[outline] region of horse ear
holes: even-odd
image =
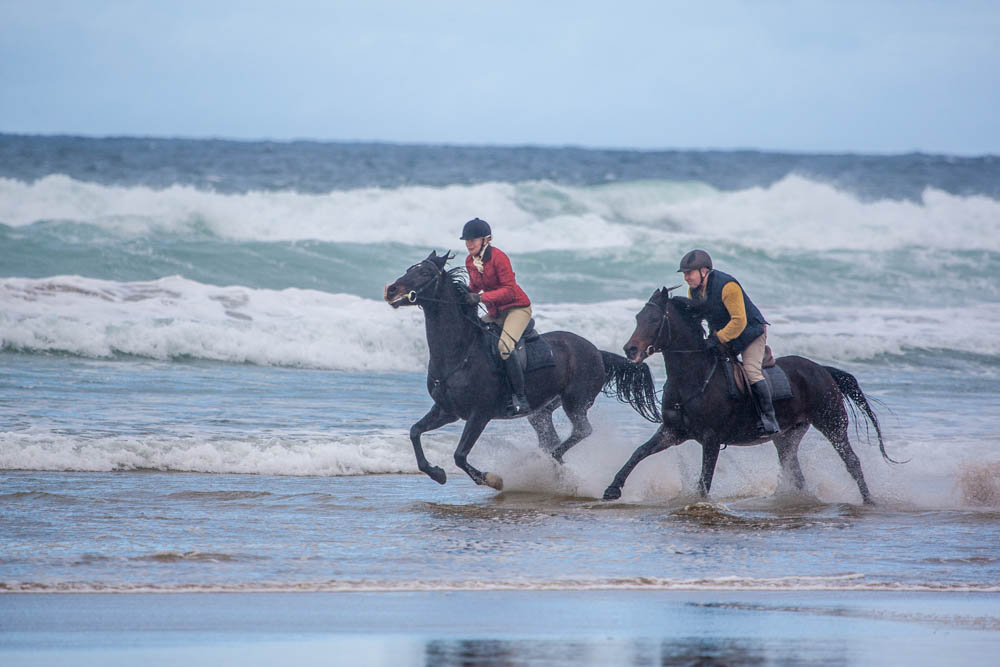
[[[668,287],[664,286],[662,289],[666,294],[669,298],[671,292],[683,286],[679,284],[668,288]]]
[[[443,268],[446,263],[452,256],[449,251],[442,255],[438,255],[435,249],[430,254],[425,261],[432,261],[439,269],[443,269]]]

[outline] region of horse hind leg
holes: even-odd
[[[572,430],[570,435],[551,452],[553,458],[560,463],[563,463],[563,455],[571,448],[590,435],[594,431],[587,417],[587,412],[590,406],[589,404],[584,407],[571,408],[566,410],[567,415],[572,425]]]
[[[553,423],[552,416],[554,410],[560,404],[556,399],[546,406],[532,413],[528,416],[528,420],[536,433],[538,438],[539,446],[542,450],[551,454],[559,444],[559,437]]]
[[[840,413],[832,415],[821,423],[813,423],[816,427],[831,443],[845,464],[846,468],[855,481],[861,494],[864,504],[873,506],[874,502],[863,475],[860,461],[850,444],[847,427],[848,422],[846,412],[841,405]]]
[[[805,481],[798,458],[798,448],[802,439],[809,428],[809,424],[802,424],[775,436],[773,441],[776,448],[783,477],[791,481],[799,491],[804,490]]]

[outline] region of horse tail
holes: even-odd
[[[650,369],[645,363],[636,364],[629,361],[624,357],[607,351],[601,350],[605,373],[604,394],[629,405],[648,421],[658,423],[662,421],[657,394]]]
[[[867,398],[861,389],[857,380],[854,376],[847,372],[830,366],[823,366],[830,374],[843,395],[848,399],[848,403],[853,413],[857,415],[855,408],[860,409],[873,426],[877,434],[880,451],[885,460],[892,463],[904,463],[892,459],[887,455],[884,445],[883,437],[878,419]]]

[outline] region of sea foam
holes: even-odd
[[[435,249],[455,240],[462,221],[476,215],[496,223],[497,242],[509,251],[586,250],[693,241],[741,242],[760,250],[887,250],[914,246],[948,250],[1000,250],[1000,237],[994,233],[1000,214],[1000,202],[985,195],[962,196],[927,187],[920,201],[890,200],[863,201],[851,193],[792,174],[769,186],[725,192],[697,182],[645,181],[588,186],[568,186],[545,181],[442,186],[372,187],[310,195],[288,191],[226,194],[177,185],[162,189],[101,185],[52,174],[31,183],[0,178],[0,223],[15,227],[56,220],[90,224],[118,234],[140,236],[156,233],[209,235],[239,241],[286,241],[309,240],[358,243],[394,242]]]
[[[271,290],[207,285],[175,276],[147,282],[126,283],[71,276],[57,276],[43,279],[6,278],[0,281],[0,348],[17,351],[66,353],[83,357],[108,358],[124,355],[163,360],[190,359],[336,370],[404,372],[422,371],[428,358],[423,317],[418,307],[392,309],[383,302],[351,295],[300,289]],[[1000,340],[981,337],[978,328],[954,327],[956,321],[978,321],[981,327],[1000,327],[1000,304],[981,304],[974,307],[841,307],[825,306],[767,309],[772,325],[768,340],[777,355],[799,354],[823,361],[864,362],[886,355],[903,355],[933,352],[973,355],[987,361],[1000,355]],[[600,348],[618,352],[634,327],[634,315],[644,306],[642,300],[634,299],[588,304],[535,304],[536,325],[540,331],[569,330],[584,336]],[[983,372],[995,372],[995,363],[983,365]]]

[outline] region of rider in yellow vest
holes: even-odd
[[[710,330],[710,343],[733,355],[740,354],[760,415],[758,430],[763,436],[777,433],[780,429],[775,416],[770,388],[763,375],[762,366],[766,342],[766,320],[735,278],[713,268],[711,257],[705,250],[696,249],[685,254],[680,263],[680,269],[689,288],[689,295],[695,301],[704,304],[704,318],[708,321]]]

